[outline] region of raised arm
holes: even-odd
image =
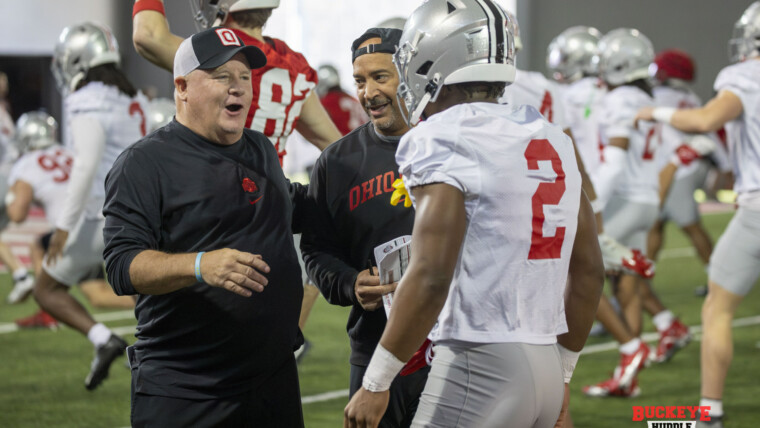
[[[702,107],[693,109],[677,109],[662,107],[649,107],[640,109],[636,117],[636,121],[640,120],[657,121],[670,124],[681,131],[695,133],[704,133],[717,131],[728,122],[737,118],[743,113],[743,106],[739,97],[728,90],[721,90],[717,95]]]
[[[183,39],[171,32],[162,6],[160,10],[152,9],[140,9],[141,0],[136,0],[133,16],[133,43],[136,50],[141,56],[154,64],[171,72],[173,68],[174,55]],[[160,2],[163,6],[163,0],[148,0],[153,6]]]
[[[328,145],[337,140],[342,136],[317,97],[316,92],[311,92],[305,101],[302,108],[300,117],[296,124],[296,130],[300,133],[312,144],[323,151]]]

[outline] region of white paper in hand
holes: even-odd
[[[400,280],[408,265],[411,252],[411,235],[405,235],[375,247],[374,252],[377,266],[379,271],[380,281],[381,284],[389,284]],[[383,296],[383,304],[387,318],[389,315],[394,293],[389,293]]]

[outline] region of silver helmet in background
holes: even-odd
[[[176,106],[174,101],[167,98],[154,98],[149,102],[147,116],[148,128],[148,132],[151,132],[171,122],[176,112]]]
[[[196,27],[200,31],[215,26],[222,25],[227,19],[229,13],[255,9],[275,8],[279,7],[280,0],[190,0],[191,11],[195,20]]]
[[[90,22],[66,27],[61,33],[55,46],[51,65],[51,69],[60,92],[64,95],[74,91],[79,82],[85,77],[90,69],[100,65],[111,63],[119,65],[120,59],[118,44],[111,30],[104,25]]]
[[[655,57],[654,49],[650,40],[638,30],[627,28],[620,28],[611,31],[600,39],[598,47],[598,54],[599,76],[608,84],[616,86],[642,79],[650,78],[649,68]]]
[[[15,139],[17,147],[20,153],[24,153],[35,150],[45,149],[58,143],[57,138],[57,133],[58,125],[56,120],[44,111],[33,111],[22,114],[19,118],[16,124],[16,132]]]
[[[400,41],[400,45],[393,59],[399,73],[400,82],[397,93],[399,101],[407,110],[401,109],[407,123],[411,125],[417,124],[424,109],[429,102],[434,102],[444,85],[471,82],[504,82],[508,84],[514,81],[515,67],[514,29],[506,11],[492,0],[429,0],[416,9],[407,20]]]
[[[552,40],[547,49],[547,56],[546,61],[547,67],[556,81],[564,83],[570,83],[578,80],[586,76],[594,76],[598,74],[598,65],[595,59],[599,41],[603,36],[601,32],[595,28],[586,26],[574,26],[565,30]]]
[[[731,62],[738,62],[760,55],[760,1],[755,1],[746,9],[738,21],[734,25],[733,35],[729,42],[729,57]]]

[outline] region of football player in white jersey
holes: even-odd
[[[760,276],[760,124],[756,118],[760,108],[760,9],[760,2],[755,1],[745,11],[734,27],[733,36],[729,43],[732,64],[718,74],[714,85],[717,95],[700,108],[678,109],[671,107],[646,108],[639,111],[637,116],[640,126],[645,119],[666,123],[685,132],[701,133],[714,132],[724,125],[729,141],[729,154],[735,178],[734,190],[738,193],[737,203],[739,208],[715,247],[711,258],[708,285],[709,291],[702,310],[701,377],[701,405],[710,407],[711,422],[707,423],[700,422],[703,426],[722,427],[723,406],[722,401],[726,376],[733,354],[731,323],[738,306]]]
[[[664,225],[668,221],[674,221],[689,238],[696,250],[698,256],[707,268],[713,247],[712,241],[703,227],[699,216],[697,204],[694,198],[694,191],[704,183],[709,167],[709,162],[705,159],[695,159],[694,161],[679,168],[676,174],[674,183],[669,191],[659,218],[649,234],[647,254],[655,259],[662,245]],[[669,49],[661,52],[656,56],[652,70],[655,78],[660,84],[653,89],[656,105],[677,108],[696,108],[702,106],[702,102],[689,86],[696,74],[693,59],[685,52],[675,49]],[[665,126],[663,130],[661,151],[675,152],[683,142],[690,140],[694,136],[682,132],[670,126]],[[730,171],[731,167],[725,149],[718,143],[716,134],[710,134],[716,149],[711,157],[721,172]],[[661,161],[668,161],[668,156],[661,156]]]
[[[57,123],[53,117],[42,111],[32,111],[22,115],[17,122],[17,132],[16,145],[21,156],[14,164],[9,176],[8,184],[11,203],[6,208],[10,220],[16,223],[22,223],[27,219],[31,206],[37,204],[43,208],[48,223],[54,225],[65,205],[66,191],[71,171],[73,157],[70,151],[59,144],[57,140]],[[80,283],[80,289],[94,307],[101,307],[134,308],[134,300],[130,297],[116,296],[99,271],[93,279]],[[51,237],[52,232],[45,235],[31,244],[30,255],[35,276],[40,275],[44,253]],[[31,316],[16,320],[18,327],[57,327],[57,321],[43,310]],[[33,281],[27,292],[32,292]]]
[[[146,134],[147,99],[135,89],[119,68],[120,58],[116,39],[108,28],[94,23],[84,23],[64,28],[55,47],[51,68],[64,98],[64,117],[67,123],[64,145],[73,151],[74,157],[65,204],[55,224],[56,229],[51,239],[40,276],[36,280],[34,295],[41,307],[60,321],[85,334],[95,347],[95,356],[85,382],[86,389],[95,389],[107,376],[110,365],[118,357],[124,354],[127,343],[101,323],[97,323],[83,306],[68,292],[70,287],[103,266],[103,227],[104,179],[114,160],[123,150]]]
[[[364,377],[363,385],[345,409],[345,426],[376,426],[387,404],[389,383],[428,335],[437,344],[430,374],[412,426],[475,426],[502,426],[506,419],[514,426],[553,427],[558,419],[563,397],[563,379],[568,382],[593,320],[603,281],[603,265],[598,247],[593,211],[582,190],[572,140],[530,106],[514,109],[497,103],[505,85],[514,80],[514,46],[510,20],[504,10],[491,0],[463,0],[454,5],[444,0],[429,0],[410,16],[394,59],[401,79],[397,96],[405,103],[409,125],[418,125],[403,136],[395,157],[416,207],[412,259],[396,291],[388,324]],[[477,55],[467,54],[468,42],[484,47]]]
[[[645,249],[646,234],[656,218],[659,201],[658,173],[654,159],[656,128],[652,126],[642,131],[633,128],[631,120],[640,106],[651,105],[651,89],[647,82],[649,66],[655,55],[651,43],[645,36],[636,30],[628,29],[616,29],[604,36],[599,42],[598,52],[600,76],[609,89],[601,101],[599,115],[599,127],[600,135],[605,146],[603,150],[604,161],[596,171],[597,196],[602,204],[606,232],[626,246],[641,250]],[[640,294],[641,278],[623,273],[617,283],[617,297],[620,302],[623,317],[636,339],[621,344],[621,361],[611,379],[585,388],[587,395],[601,396],[620,395],[628,396],[637,394],[636,373],[646,365],[650,352],[648,346],[640,340],[642,303]]]

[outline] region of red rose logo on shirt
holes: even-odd
[[[242,182],[242,186],[245,192],[252,193],[257,191],[258,189],[257,185],[252,180],[248,178],[244,178]]]
[[[245,192],[250,193],[254,193],[258,191],[258,187],[254,181],[249,178],[244,178],[242,182],[242,187]],[[263,195],[254,200],[248,202],[252,205],[258,202],[263,196]]]

